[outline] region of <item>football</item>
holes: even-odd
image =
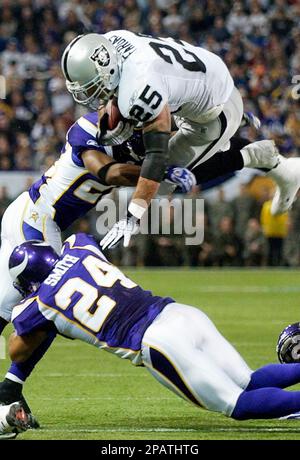
[[[106,107],[106,111],[108,115],[108,129],[112,130],[113,129],[118,125],[119,121],[123,118],[119,110],[116,97],[114,97],[107,103]]]

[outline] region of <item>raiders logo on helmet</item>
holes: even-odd
[[[90,59],[99,65],[105,67],[109,65],[110,61],[110,57],[107,49],[102,45],[101,46],[95,49],[93,53],[90,57]]]

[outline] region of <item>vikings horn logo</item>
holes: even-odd
[[[108,52],[106,48],[102,45],[100,47],[96,48],[90,58],[92,60],[100,66],[104,67],[109,65],[110,61],[110,57]]]

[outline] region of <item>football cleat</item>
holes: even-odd
[[[9,405],[0,406],[0,434],[2,435],[2,439],[11,439],[15,437],[19,433],[25,431],[30,428],[28,421],[28,416],[25,411],[23,407],[21,402],[15,402]],[[12,435],[7,437],[6,435]]]
[[[280,417],[279,420],[290,420],[294,419],[294,420],[298,419],[299,421],[300,417],[300,412],[295,412],[297,413],[290,414],[286,416]]]
[[[274,141],[270,140],[263,140],[251,143],[247,145],[241,149],[241,153],[244,161],[244,167],[257,168],[263,168],[270,169],[274,168],[278,165],[279,161],[279,152]]]
[[[40,425],[37,419],[31,412],[31,410],[28,405],[23,395],[21,395],[20,401],[28,417],[28,422],[29,428],[33,429],[37,429],[40,428]]]
[[[276,215],[288,211],[295,199],[300,186],[300,158],[289,158],[287,159],[279,155],[279,164],[267,174],[270,177],[275,180],[277,187],[272,201],[271,210],[271,214]]]
[[[2,435],[0,431],[0,440],[8,440],[15,439],[17,437],[18,433],[17,432],[3,433]]]
[[[300,323],[297,322],[287,326],[281,333],[279,336],[276,349],[279,361],[282,363],[300,363]]]
[[[36,429],[40,427],[39,422],[31,412],[31,410],[21,392],[20,385],[7,379],[0,383],[0,407],[3,406],[8,405],[17,401],[20,401],[28,417],[28,423],[32,429]]]

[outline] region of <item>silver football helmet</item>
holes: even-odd
[[[62,70],[66,79],[66,85],[68,90],[72,95],[75,101],[81,104],[86,105],[93,109],[97,109],[99,105],[99,101],[107,102],[109,98],[113,95],[119,83],[122,62],[120,56],[110,41],[102,35],[94,33],[85,35],[81,35],[72,40],[65,50],[62,57],[61,64]]]

